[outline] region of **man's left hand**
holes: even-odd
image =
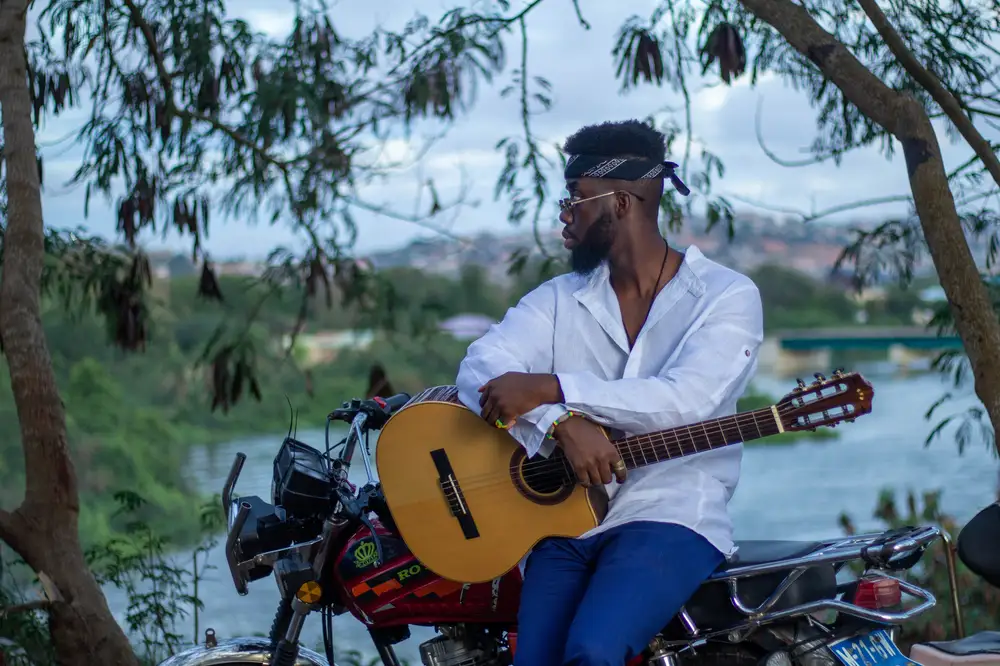
[[[562,393],[557,377],[552,374],[544,374],[513,372],[508,372],[488,382],[478,389],[481,394],[480,402],[483,418],[492,425],[497,425],[497,420],[502,424],[498,427],[510,427],[518,417],[543,404],[554,404],[562,401]]]

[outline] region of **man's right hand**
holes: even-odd
[[[625,469],[613,470],[612,466],[621,459],[620,454],[604,433],[601,427],[582,417],[573,416],[558,425],[553,434],[573,468],[580,483],[584,486],[608,484],[615,476],[620,484],[626,480]]]

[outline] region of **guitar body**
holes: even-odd
[[[598,525],[607,511],[607,497],[603,487],[586,489],[575,482],[560,451],[547,460],[539,457],[529,460],[520,444],[504,430],[492,427],[458,400],[456,387],[446,386],[425,390],[389,419],[379,436],[376,452],[378,474],[391,514],[407,546],[422,564],[443,578],[463,583],[477,583],[497,579],[512,569],[537,542],[548,536],[577,537]]]
[[[456,386],[441,386],[423,391],[390,418],[380,433],[376,454],[378,472],[388,506],[404,541],[421,564],[443,578],[462,583],[479,583],[499,578],[516,566],[538,541],[549,536],[577,537],[600,524],[607,513],[608,499],[604,486],[582,488],[563,453],[558,447],[549,458],[527,458],[524,449],[505,431],[492,426],[458,400]],[[817,381],[808,386],[803,382],[774,405],[714,419],[616,439],[604,429],[628,470],[782,433],[809,430],[851,421],[871,411],[873,388],[860,374],[837,371],[829,380],[817,374]]]

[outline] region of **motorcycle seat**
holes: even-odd
[[[823,546],[824,542],[815,542],[780,540],[747,540],[736,542],[737,550],[733,556],[719,567],[713,577],[724,576],[728,570],[738,567],[765,564],[777,561],[801,557],[811,553]]]
[[[1000,587],[1000,502],[996,502],[981,510],[961,531],[957,540],[957,550],[959,558],[970,570],[994,587]]]
[[[950,641],[940,641],[914,644],[910,651],[910,658],[925,666],[975,666],[1000,664],[1000,631],[984,631],[967,637]]]
[[[690,616],[700,630],[724,628],[745,621],[746,617],[732,605],[726,580],[727,572],[737,567],[770,563],[804,556],[823,546],[823,542],[777,541],[737,541],[738,551],[732,558],[721,565],[709,580],[699,588],[685,606]],[[790,586],[770,610],[775,611],[821,599],[834,598],[837,594],[837,583],[835,569],[830,565],[818,565],[809,568]],[[763,603],[784,580],[790,570],[747,577],[739,579],[737,587],[742,602],[747,606],[756,607]]]

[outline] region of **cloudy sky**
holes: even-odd
[[[874,149],[846,156],[839,168],[831,163],[798,168],[783,167],[771,161],[758,145],[754,128],[757,105],[762,104],[762,131],[769,149],[784,159],[801,159],[815,132],[815,115],[804,95],[777,79],[766,79],[751,90],[745,77],[730,88],[704,80],[694,98],[695,138],[721,157],[727,166],[726,178],[715,186],[717,193],[808,212],[862,199],[908,193],[908,183],[902,158],[888,162]],[[583,124],[640,117],[668,106],[679,106],[680,99],[666,88],[647,86],[620,96],[611,54],[618,27],[630,14],[648,15],[655,3],[648,0],[579,0],[590,31],[579,25],[570,0],[547,0],[529,15],[529,74],[545,76],[553,85],[554,107],[534,118],[533,130],[542,142],[554,146]],[[515,34],[508,41],[508,71],[494,86],[481,89],[475,106],[450,129],[420,164],[363,193],[369,203],[391,203],[407,213],[413,209],[417,180],[432,175],[443,198],[454,196],[463,181],[470,186],[469,198],[479,204],[431,223],[456,234],[488,230],[506,233],[514,231],[506,219],[507,202],[494,202],[492,192],[504,158],[493,147],[504,136],[521,136],[517,95],[502,99],[499,92],[518,63],[520,44]],[[84,225],[95,233],[111,236],[116,220],[109,206],[92,199],[89,218],[83,219],[83,188],[69,189],[63,185],[79,163],[81,148],[70,139],[83,120],[83,111],[49,122],[39,134],[46,165],[46,189],[42,198],[47,223],[54,226]],[[397,29],[418,10],[436,17],[455,4],[454,0],[381,0],[365,3],[343,0],[331,3],[331,20],[342,34],[360,36],[378,25]],[[295,242],[292,234],[284,226],[248,225],[238,219],[215,225],[206,247],[217,257],[261,257],[275,245]],[[414,224],[359,212],[358,252],[395,247],[434,232]],[[279,36],[288,30],[293,16],[290,3],[280,0],[232,0],[227,4],[259,29]],[[947,166],[952,167],[967,158],[967,149],[949,144],[941,132]],[[873,217],[906,209],[896,204],[851,214]],[[386,147],[392,157],[405,158],[414,148],[401,141]],[[558,172],[550,177],[553,199],[561,196]],[[556,225],[556,209],[552,203],[543,225]],[[168,236],[166,246],[188,248],[185,242]],[[150,245],[163,246],[159,236]]]

